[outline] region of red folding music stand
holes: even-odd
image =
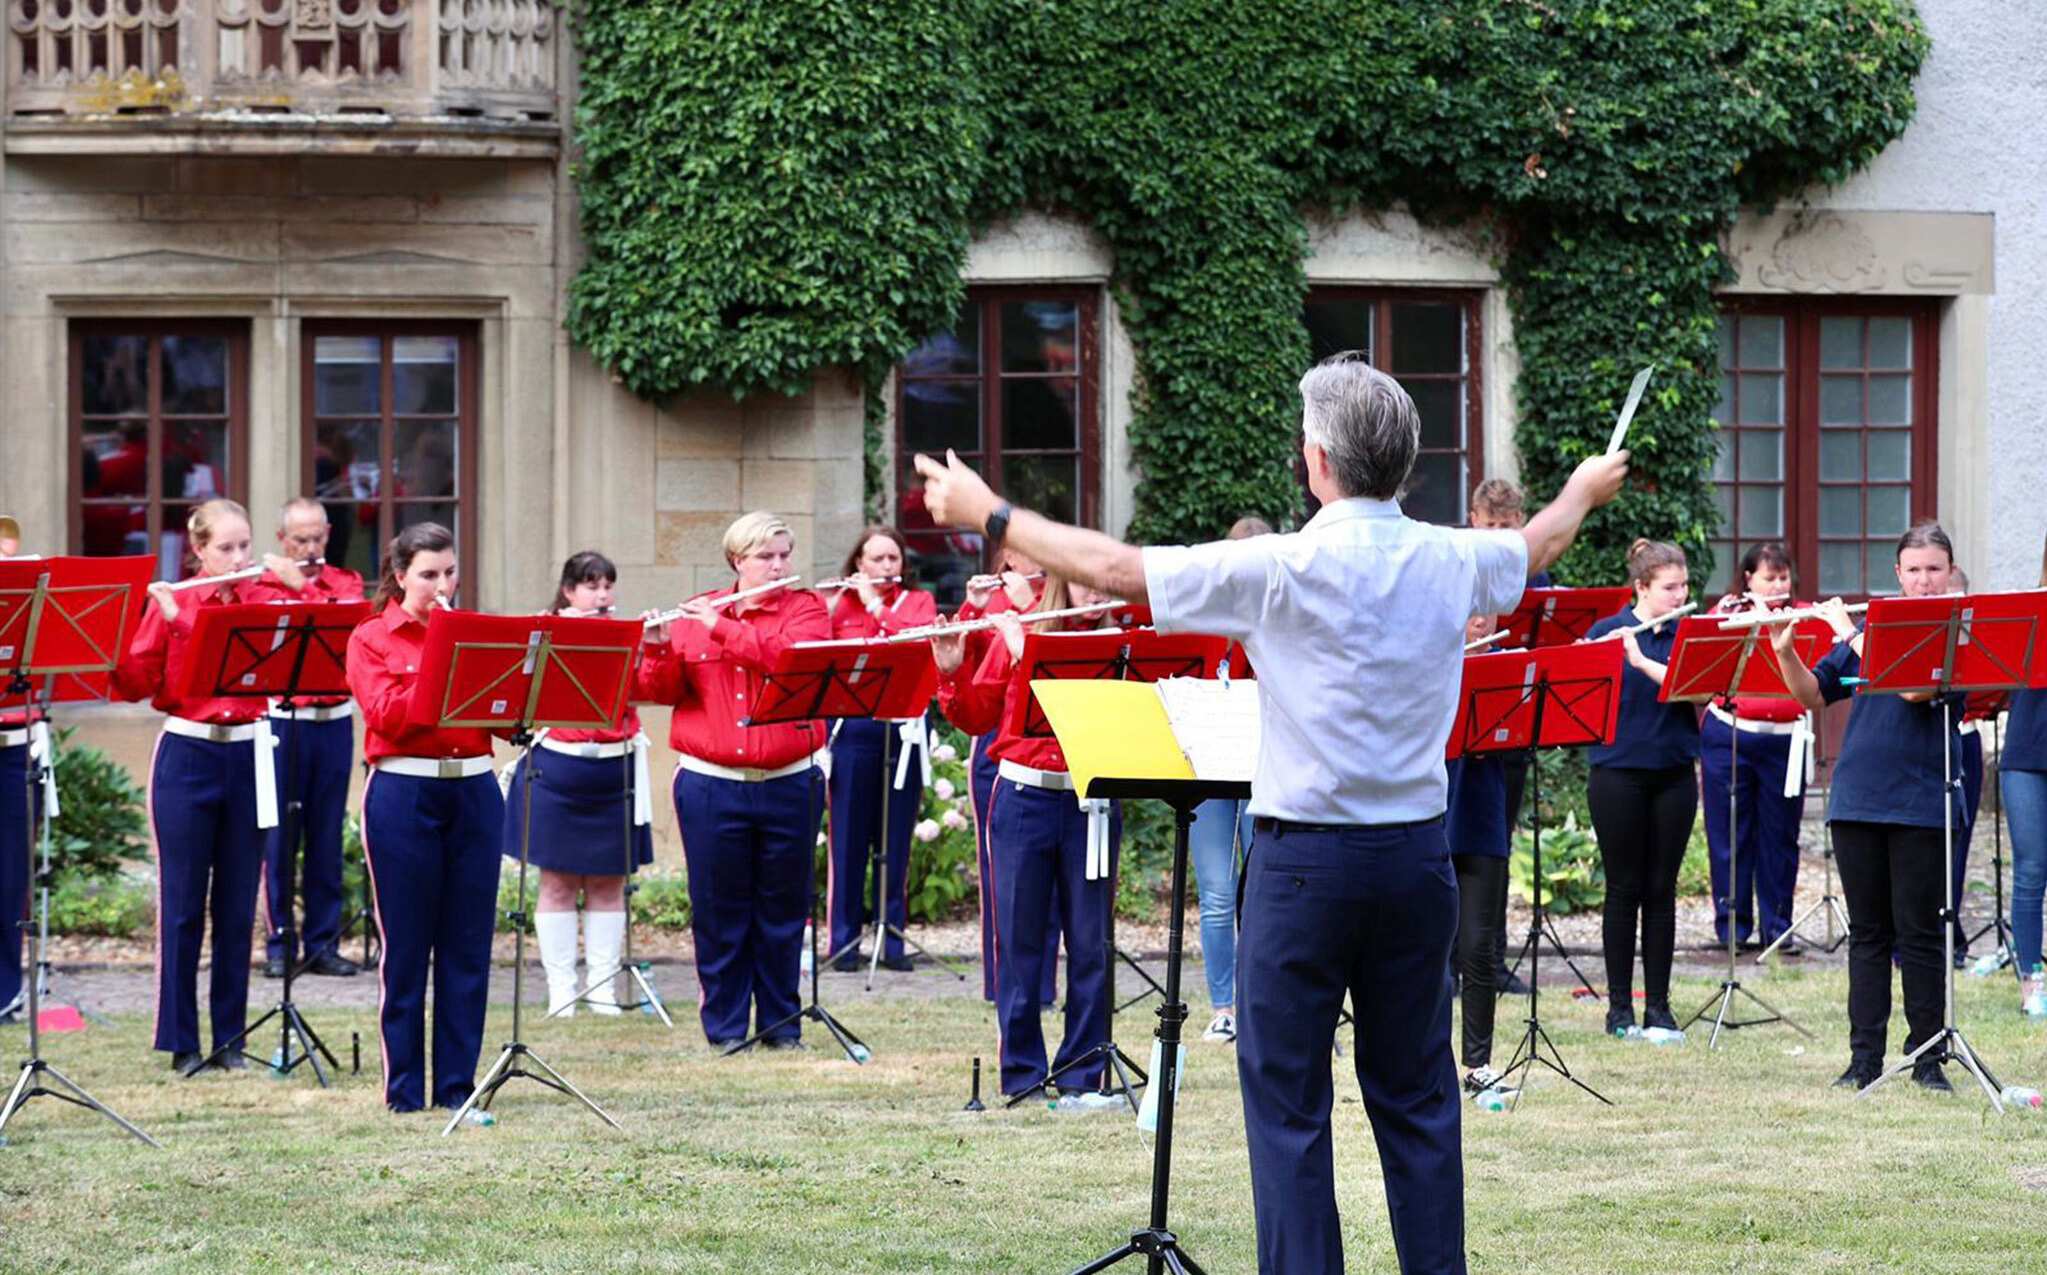
[[[531,835],[531,792],[539,771],[534,728],[617,729],[623,717],[644,631],[642,621],[558,616],[496,616],[448,610],[433,613],[408,711],[413,723],[445,729],[480,728],[506,732],[517,749],[522,803],[517,904],[508,915],[516,932],[512,1035],[482,1081],[449,1120],[442,1135],[450,1135],[474,1108],[487,1110],[497,1091],[514,1078],[526,1078],[574,1098],[616,1130],[617,1121],[523,1043],[522,1024],[526,887]]]
[[[1608,1106],[1611,1101],[1573,1074],[1539,1021],[1539,952],[1545,938],[1554,946],[1586,991],[1591,986],[1570,958],[1549,920],[1542,898],[1540,769],[1533,754],[1542,748],[1611,743],[1617,726],[1624,653],[1619,642],[1591,643],[1465,656],[1461,691],[1446,754],[1451,757],[1520,751],[1528,755],[1532,803],[1532,897],[1530,931],[1514,966],[1528,959],[1530,999],[1526,1028],[1499,1083],[1506,1085],[1518,1071],[1524,1073],[1524,1084],[1515,1087],[1515,1105],[1525,1091],[1525,1073],[1540,1063]]]
[[[2047,592],[2025,592],[1920,598],[1878,598],[1869,603],[1863,643],[1861,693],[1929,693],[1939,697],[1943,726],[1944,817],[1943,822],[1945,903],[1940,918],[1943,935],[1944,1012],[1942,1028],[1858,1093],[1861,1098],[1925,1058],[1959,1062],[1977,1081],[1998,1113],[2004,1110],[2000,1084],[1958,1029],[1954,989],[1954,829],[1960,784],[1955,772],[1954,719],[1958,697],[1954,692],[2015,690],[2037,685],[2043,622],[2047,622]]]
[[[273,698],[288,712],[300,696],[349,695],[344,659],[349,635],[372,612],[369,602],[282,601],[196,608],[180,690],[193,698]],[[267,1061],[243,1047],[271,1018],[281,1019],[278,1055],[267,1060],[276,1075],[287,1076],[301,1063],[309,1063],[321,1088],[329,1084],[319,1059],[338,1072],[338,1062],[304,1018],[293,1000],[296,958],[285,960],[280,1003],[189,1068],[191,1076],[232,1052],[259,1062]],[[297,862],[302,805],[295,791],[296,755],[285,757],[279,802],[280,830],[284,840],[282,893],[286,903],[282,934],[286,952],[296,953]],[[271,766],[269,756],[258,756],[257,766]],[[291,749],[297,749],[297,732],[291,733]]]
[[[1720,628],[1725,616],[1707,615],[1681,619],[1658,698],[1664,702],[1705,703],[1716,699],[1731,719],[1736,697],[1794,699],[1783,678],[1773,646],[1773,626],[1761,624],[1730,630]],[[1781,1021],[1811,1040],[1812,1033],[1744,987],[1737,976],[1738,910],[1736,895],[1739,852],[1738,785],[1730,778],[1728,797],[1727,967],[1718,992],[1683,1024],[1687,1028],[1713,1014],[1709,1048],[1716,1048],[1723,1031]],[[1793,648],[1803,666],[1810,668],[1834,645],[1833,629],[1823,619],[1794,620]],[[1761,1008],[1765,1016],[1741,1021],[1728,1018],[1738,994]],[[1729,777],[1737,773],[1741,731],[1730,726]]]
[[[1527,588],[1513,612],[1499,618],[1499,627],[1508,635],[1500,640],[1504,646],[1530,648],[1565,645],[1582,640],[1593,626],[1632,603],[1633,590],[1625,586],[1580,588]]]
[[[52,702],[104,698],[108,675],[126,649],[137,621],[142,591],[154,572],[154,559],[140,556],[105,559],[67,557],[0,561],[0,673],[7,677],[0,708],[19,706],[33,727],[45,732]],[[53,808],[43,813],[36,884],[39,901],[38,924],[32,928],[27,1006],[30,1052],[0,1110],[0,1132],[33,1097],[50,1097],[96,1111],[148,1145],[157,1146],[155,1140],[102,1103],[43,1058],[40,1045],[41,998],[50,973],[46,958],[51,880],[51,824],[58,812]],[[27,845],[38,841],[37,787],[46,785],[54,802],[55,736],[49,735],[43,757],[24,769]],[[37,678],[44,682],[39,695],[34,691]],[[59,1087],[47,1087],[45,1076]]]

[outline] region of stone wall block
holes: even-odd
[[[741,490],[740,463],[731,459],[667,458],[656,461],[655,505],[660,511],[715,512],[730,511],[739,505]]]
[[[749,458],[741,462],[741,507],[747,510],[770,510],[786,517],[815,512],[817,466],[808,461],[761,460]]]
[[[142,197],[142,216],[148,220],[208,222],[284,221],[293,219],[327,223],[383,222],[388,223],[411,223],[420,219],[419,200],[402,196],[329,197],[160,194]]]
[[[702,563],[723,563],[722,540],[724,531],[736,515],[734,511],[705,512],[659,511],[654,514],[656,563],[660,566],[690,568]]]
[[[133,221],[140,218],[146,197],[131,193],[9,192],[0,206],[8,222],[98,223]]]
[[[177,160],[175,191],[186,194],[244,196],[283,195],[291,194],[297,185],[297,165],[292,159],[268,157],[182,157]]]
[[[342,234],[333,227],[285,222],[282,237],[285,258],[295,261],[344,260],[358,255],[386,257],[392,265],[407,265],[407,257],[423,257],[432,265],[438,260],[474,265],[539,265],[549,261],[550,244],[532,228],[516,226],[383,225],[377,224],[352,225]]]
[[[6,161],[6,183],[10,192],[90,193],[103,192],[152,193],[175,189],[177,160],[169,157],[54,156],[10,156]]]
[[[392,194],[460,196],[498,196],[507,193],[509,161],[320,156],[307,156],[299,161],[299,191],[308,194]]]

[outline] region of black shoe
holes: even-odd
[[[263,978],[275,980],[284,978],[286,971],[286,963],[283,958],[277,957],[266,958],[261,968]]]
[[[1619,1037],[1629,1035],[1636,1026],[1635,1016],[1631,1006],[1614,1006],[1609,1008],[1606,1018],[1606,1030],[1608,1035]]]
[[[210,1066],[223,1070],[232,1071],[247,1071],[247,1060],[239,1050],[232,1049],[226,1052],[218,1054],[212,1059]]]
[[[1867,1087],[1879,1078],[1882,1070],[1880,1060],[1852,1060],[1846,1070],[1832,1083],[1832,1087],[1859,1090]]]
[[[1789,958],[1803,957],[1805,950],[1795,934],[1790,933],[1780,936],[1781,941],[1775,940],[1778,944],[1775,950],[1778,955]]]
[[[880,962],[880,968],[896,972],[911,972],[914,968],[914,962],[910,957],[904,955],[893,957],[883,957]]]
[[[784,1037],[780,1038],[770,1038],[762,1042],[765,1048],[772,1051],[801,1051],[807,1048],[799,1037]]]
[[[1667,1002],[1645,1001],[1642,1019],[1643,1029],[1658,1028],[1675,1031],[1679,1028]]]
[[[1503,966],[1495,973],[1495,988],[1498,993],[1506,995],[1525,996],[1530,994],[1530,989],[1526,981],[1515,972]]]
[[[846,973],[854,973],[859,971],[864,963],[860,954],[856,951],[849,951],[836,958],[831,964],[831,968],[837,972]]]
[[[171,1063],[171,1069],[182,1074],[193,1072],[203,1060],[205,1056],[196,1051],[182,1051],[174,1053]]]
[[[1930,1057],[1924,1057],[1914,1064],[1912,1075],[1913,1082],[1927,1090],[1942,1093],[1953,1093],[1952,1087],[1945,1075],[1940,1062]]]
[[[1004,1093],[1002,1097],[1004,1102],[1019,1105],[1049,1102],[1053,1100],[1045,1085],[1040,1084],[1016,1093]]]
[[[324,953],[313,958],[306,967],[305,972],[318,976],[331,977],[352,977],[360,973],[360,967],[353,961],[336,953]]]
[[[1952,958],[1952,969],[1959,971],[1965,971],[1969,965],[1969,953],[1965,947],[1957,947],[1954,952]]]
[[[720,1040],[712,1039],[707,1042],[709,1049],[718,1053],[725,1053],[744,1043],[743,1037],[734,1039]]]

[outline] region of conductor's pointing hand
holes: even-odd
[[[997,506],[998,500],[982,478],[960,460],[952,449],[948,449],[944,464],[924,454],[917,454],[913,460],[914,468],[924,480],[924,498],[926,509],[937,524],[971,530],[981,529]]]
[[[1580,463],[1573,472],[1568,484],[1581,492],[1591,508],[1604,506],[1616,497],[1624,484],[1629,472],[1630,453],[1624,449],[1613,453],[1589,457]]]

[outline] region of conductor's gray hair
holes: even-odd
[[[299,496],[286,501],[280,508],[278,516],[278,531],[282,533],[294,513],[317,514],[323,522],[329,520],[325,506],[317,500],[307,496]]]
[[[1420,426],[1418,413],[1408,393],[1391,376],[1371,366],[1363,351],[1343,351],[1320,362],[1299,383],[1304,405],[1303,427],[1306,440],[1326,454],[1339,490],[1346,497],[1395,499],[1407,479],[1419,452]]]

